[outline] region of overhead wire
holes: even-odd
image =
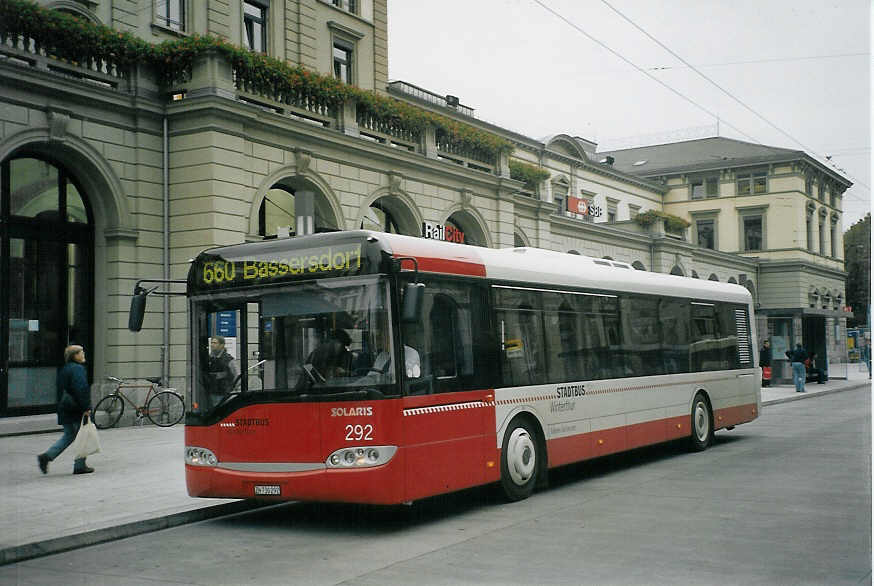
[[[700,64],[696,67],[718,67],[738,65],[773,63],[781,63],[797,61],[844,58],[851,57],[867,57],[870,53],[857,52],[859,53],[849,53],[826,55],[819,55],[795,57],[780,57],[761,59]],[[683,67],[673,66],[660,66],[647,68],[650,70],[661,70],[684,69],[689,67],[687,66]]]
[[[774,129],[800,146],[809,154],[814,155],[820,159],[824,159],[833,164],[833,162],[805,144],[795,137],[772,122],[714,80],[705,74],[655,37],[615,7],[607,0],[601,0],[606,6],[639,31],[685,65],[738,104]],[[544,5],[540,0],[533,0],[566,22],[571,23],[569,21]],[[864,183],[854,179],[854,183],[858,184],[866,188],[870,193],[870,188]],[[733,125],[726,122],[732,129],[739,130]],[[866,202],[854,193],[848,195],[859,197],[861,201]],[[571,25],[579,31],[579,26]],[[623,57],[622,57],[623,61],[630,62]],[[589,38],[593,37],[584,32]],[[619,54],[611,49],[614,54]],[[686,100],[696,103],[690,99]],[[849,174],[844,169],[843,172]],[[748,137],[749,135],[741,133]]]

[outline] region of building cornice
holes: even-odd
[[[492,192],[522,190],[523,183],[509,178],[428,158],[424,155],[348,136],[331,128],[320,127],[272,112],[267,111],[255,105],[229,100],[221,96],[209,95],[171,103],[167,110],[172,119],[204,117],[208,122],[198,126],[172,130],[173,136],[199,133],[207,129],[242,138],[249,141],[277,147],[276,143],[260,138],[251,131],[233,128],[232,124],[244,124],[250,129],[261,128],[267,133],[283,133],[291,144],[318,143],[341,151],[346,150],[370,160],[378,160],[396,167],[399,163],[420,171],[424,169],[433,173],[455,178],[459,183],[479,187]],[[330,154],[320,154],[320,158],[331,160]],[[221,126],[222,119],[229,122],[231,126]],[[336,162],[349,162],[338,158]]]
[[[715,172],[728,170],[752,168],[766,165],[795,164],[807,165],[827,174],[834,180],[841,184],[846,189],[853,185],[850,181],[802,151],[794,151],[789,155],[783,152],[777,155],[739,159],[721,160],[722,165],[710,162],[690,165],[686,164],[673,165],[647,171],[638,176],[645,178],[665,177],[695,173]]]
[[[5,88],[4,102],[19,102],[30,107],[38,106],[33,99],[34,94],[43,96],[49,104],[55,96],[68,110],[74,105],[97,109],[105,111],[109,109],[129,116],[134,115],[141,117],[149,115],[159,117],[163,115],[166,101],[154,91],[142,91],[138,93],[104,87],[37,68],[18,66],[0,61],[0,86]],[[119,79],[117,83],[125,85],[130,81]],[[22,97],[15,97],[18,92]],[[107,122],[102,117],[101,122]]]
[[[802,260],[772,260],[760,258],[759,263],[760,270],[763,272],[796,272],[803,271],[809,273],[814,273],[825,274],[834,278],[846,281],[847,272]]]
[[[760,307],[756,309],[756,313],[760,315],[771,316],[784,316],[787,314],[794,314],[801,313],[804,315],[812,315],[828,317],[844,318],[853,316],[853,312],[847,312],[841,309],[840,310],[816,308],[805,307],[783,308],[768,308]]]
[[[746,257],[731,253],[707,249],[692,245],[693,249],[692,254],[695,259],[710,262],[717,264],[731,263],[749,267],[750,270],[755,270],[760,264],[760,257]]]

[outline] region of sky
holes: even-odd
[[[845,230],[871,210],[871,4],[864,0],[568,0],[389,0],[389,76],[437,93],[458,96],[462,104],[474,109],[477,118],[535,139],[561,133],[596,141],[601,151],[718,135],[767,145],[805,151],[855,183],[843,196]]]

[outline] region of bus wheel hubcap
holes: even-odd
[[[534,472],[535,468],[535,448],[533,440],[527,431],[522,428],[517,428],[512,432],[508,442],[507,451],[507,463],[509,473],[514,483],[518,485],[523,485],[530,479]]]
[[[709,424],[706,406],[702,403],[698,403],[696,407],[695,416],[695,423],[696,433],[699,440],[703,441],[707,438],[708,432]]]

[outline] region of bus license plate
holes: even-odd
[[[256,496],[273,495],[280,495],[280,485],[254,485],[254,493]]]

